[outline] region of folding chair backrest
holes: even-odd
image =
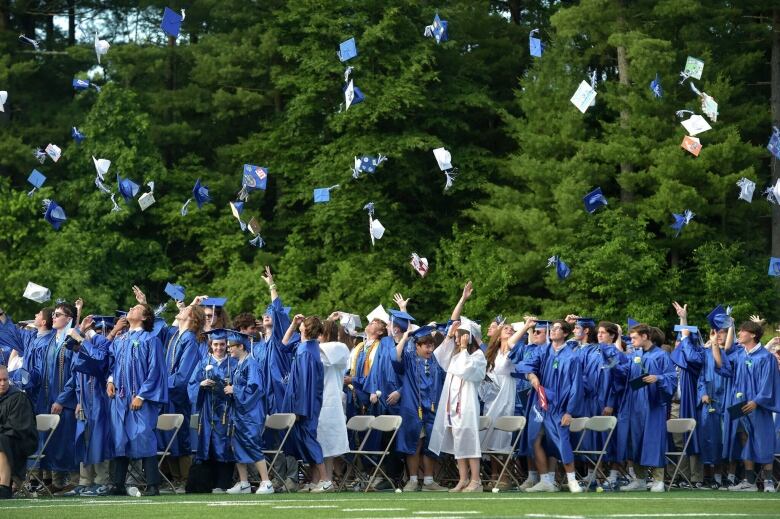
[[[158,418],[156,428],[161,431],[167,431],[178,430],[182,425],[185,417],[181,414],[161,414]]]
[[[572,418],[569,428],[570,433],[580,432],[584,430],[588,421],[591,419],[583,416],[579,418]]]
[[[696,425],[696,420],[691,418],[684,418],[682,419],[671,419],[667,420],[667,432],[673,434],[677,434],[690,433],[695,429]]]
[[[491,425],[492,421],[490,417],[488,416],[480,416],[479,423],[479,430],[481,431],[489,429]]]
[[[586,427],[589,430],[599,432],[605,432],[613,429],[616,427],[617,419],[615,416],[594,416],[587,420]]]
[[[36,428],[39,433],[47,433],[51,430],[56,429],[60,421],[60,415],[56,414],[37,414],[36,417]]]
[[[363,432],[369,429],[371,423],[375,418],[372,416],[360,415],[356,415],[349,419],[346,425],[348,431],[357,432]]]
[[[402,421],[402,417],[395,415],[382,415],[375,417],[371,424],[371,429],[383,432],[391,432],[400,428]]]
[[[199,414],[192,414],[190,417],[190,423],[189,425],[191,429],[198,429],[199,419]]]
[[[506,432],[518,432],[524,429],[526,425],[526,418],[523,416],[502,416],[497,418],[493,425],[495,429]]]
[[[265,428],[276,430],[285,430],[291,428],[295,423],[296,418],[294,413],[276,413],[266,417],[265,424]]]

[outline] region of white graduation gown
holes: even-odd
[[[515,366],[506,353],[499,351],[494,362],[493,374],[500,388],[494,400],[485,403],[484,410],[484,415],[491,418],[491,427],[481,433],[482,443],[486,449],[497,450],[507,450],[511,447],[512,433],[495,430],[493,426],[496,419],[502,416],[511,416],[515,414],[516,380],[510,376],[514,372]]]
[[[317,429],[317,440],[322,449],[323,457],[329,457],[338,456],[349,451],[349,445],[346,424],[346,418],[342,401],[343,378],[349,364],[350,352],[347,346],[340,342],[327,342],[320,344],[321,359],[323,363],[324,370],[323,401]]]
[[[478,388],[485,376],[487,362],[481,349],[469,355],[465,350],[453,355],[455,344],[454,339],[448,337],[433,353],[439,365],[447,372],[434,423],[428,448],[435,454],[442,452],[453,454],[456,459],[475,458],[481,457],[479,430],[479,411]]]

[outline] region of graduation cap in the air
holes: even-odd
[[[98,178],[103,181],[111,165],[111,161],[107,159],[97,159],[92,155],[93,162],[97,173]]]
[[[40,189],[45,182],[47,178],[43,174],[36,169],[33,169],[27,180],[32,186],[33,184],[33,188],[29,193],[28,191],[28,196],[32,196],[36,189]]]
[[[703,61],[697,58],[688,55],[686,62],[684,70],[680,74],[681,78],[680,85],[686,80],[691,77],[698,80],[701,79],[702,74],[704,65]]]
[[[739,199],[745,200],[746,202],[751,203],[756,185],[754,182],[744,177],[743,176],[736,184],[740,189]]]
[[[36,51],[40,50],[40,45],[38,41],[32,38],[28,37],[23,34],[20,34],[18,38],[19,42],[24,44],[31,45]]]
[[[314,203],[325,203],[330,201],[330,190],[337,189],[341,185],[337,184],[332,186],[323,188],[315,188],[313,191]]]
[[[239,200],[243,201],[247,201],[250,193],[256,190],[265,190],[267,184],[268,172],[267,168],[244,163],[242,177],[242,188],[238,195]]]
[[[629,330],[636,326],[637,325],[641,323],[631,317],[628,317],[627,320],[627,329]]]
[[[44,218],[55,230],[59,230],[61,226],[67,218],[63,208],[57,204],[54,200],[47,199],[43,201],[44,209]]]
[[[340,322],[343,327],[350,335],[354,335],[358,327],[362,327],[362,323],[359,315],[340,312],[339,315]]]
[[[186,216],[188,206],[194,198],[199,209],[206,203],[210,201],[209,190],[207,186],[201,184],[200,178],[196,180],[196,181],[192,190],[192,197],[187,200],[180,211],[182,216]]]
[[[780,277],[780,258],[776,257],[771,257],[769,264],[768,274],[773,277]]]
[[[681,147],[693,155],[698,157],[702,148],[702,146],[699,138],[686,135],[682,140]]]
[[[23,294],[23,297],[34,301],[38,303],[43,303],[51,299],[51,291],[47,288],[32,282],[28,282]]]
[[[120,195],[122,196],[126,203],[135,198],[140,190],[140,186],[128,178],[122,178],[118,172],[117,175],[118,190]]]
[[[432,24],[425,27],[424,34],[425,37],[433,37],[438,45],[443,41],[447,41],[448,37],[448,21],[440,19],[438,11],[435,16]]]
[[[350,106],[360,103],[364,101],[365,97],[361,90],[356,86],[355,87],[354,82],[351,78],[348,83],[343,87],[344,96],[345,98],[346,109],[348,110]]]
[[[446,191],[451,187],[458,172],[458,169],[453,167],[452,162],[451,153],[444,147],[433,149],[433,152],[439,168],[445,173],[446,181],[444,190]]]
[[[8,96],[8,92],[6,91],[0,91],[0,112],[4,112],[4,106],[7,101]]]
[[[161,29],[168,35],[177,38],[180,32],[182,23],[185,18],[185,13],[184,9],[181,10],[181,14],[179,14],[167,7],[165,7],[161,23]]]
[[[107,54],[110,47],[110,44],[105,40],[101,40],[96,33],[95,35],[94,44],[97,60],[99,65],[101,61],[101,56]]]
[[[681,125],[686,129],[687,133],[691,136],[695,136],[700,133],[713,129],[706,120],[705,118],[689,110],[680,110],[675,113],[679,117],[683,117],[687,114],[691,114],[690,118],[681,121]]]
[[[416,319],[406,312],[394,309],[390,309],[388,312],[390,316],[390,325],[396,324],[402,331],[406,331],[409,326]]]
[[[586,209],[588,213],[592,214],[601,207],[604,207],[608,205],[608,202],[599,186],[592,191],[583,197],[583,201]]]
[[[61,156],[62,153],[61,148],[54,144],[49,143],[45,149],[46,154],[50,157],[52,161],[57,162]]]
[[[716,330],[727,329],[733,324],[733,320],[730,316],[731,308],[725,309],[720,305],[718,305],[707,315],[707,319],[712,329]]]
[[[95,84],[90,82],[89,80],[74,78],[72,81],[72,85],[75,91],[83,91],[88,89],[92,86],[98,93],[101,90],[99,86]]]
[[[570,276],[571,271],[568,265],[559,258],[560,257],[556,255],[549,258],[548,259],[547,267],[555,266],[557,276],[559,280],[564,280]]]
[[[411,255],[411,259],[410,263],[414,270],[423,278],[428,272],[428,262],[427,258],[420,257],[417,253],[413,252]]]
[[[84,134],[77,129],[76,127],[72,127],[71,136],[77,144],[81,144],[86,138]]]
[[[352,169],[352,175],[357,180],[362,172],[371,174],[375,173],[377,167],[388,158],[380,154],[377,156],[354,156],[354,166]]]
[[[254,237],[248,242],[255,247],[260,248],[264,247],[265,243],[263,239],[260,235],[260,224],[255,217],[252,217],[247,224],[247,229]]]
[[[692,211],[686,209],[683,214],[671,213],[675,221],[670,227],[676,230],[677,232],[675,235],[676,238],[681,232],[683,227],[688,225],[691,221],[695,215]]]
[[[768,151],[778,160],[780,160],[780,130],[777,126],[772,128],[773,133],[770,137],[770,140],[767,146]],[[0,97],[0,101],[3,99]],[[2,103],[0,102],[0,106]]]
[[[575,105],[575,107],[584,114],[588,109],[588,108],[594,104],[597,93],[592,85],[583,80],[579,85],[573,96],[571,97],[570,102]]]
[[[658,73],[656,73],[655,79],[650,82],[650,88],[653,94],[657,98],[661,98],[663,95],[663,90],[662,86],[660,82],[660,77]]]
[[[151,181],[146,184],[150,189],[150,191],[144,193],[138,198],[138,202],[140,207],[142,211],[144,211],[153,204],[155,203],[154,192],[154,183],[155,182]]]
[[[376,240],[381,239],[385,231],[385,229],[378,219],[373,219],[374,213],[374,202],[370,202],[365,205],[363,209],[368,211],[369,217],[369,228],[372,245],[373,246]]]
[[[357,51],[355,38],[353,37],[340,43],[339,50],[337,54],[341,62],[345,62],[357,56]]]
[[[164,292],[172,299],[176,301],[184,301],[185,297],[185,290],[183,286],[175,284],[168,282],[165,287]]]
[[[541,57],[545,49],[545,45],[539,37],[538,39],[539,29],[537,28],[530,31],[529,36],[529,51],[531,56],[537,58]]]

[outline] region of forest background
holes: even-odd
[[[389,308],[394,291],[412,299],[408,310],[421,321],[445,320],[467,278],[476,288],[465,313],[485,323],[499,313],[517,321],[526,312],[552,319],[572,312],[625,323],[627,316],[667,328],[677,320],[670,302],[687,303],[695,325],[717,304],[732,305],[738,321],[756,313],[780,321],[779,278],[767,276],[770,256],[780,257],[780,207],[761,194],[780,177],[780,164],[766,149],[774,125],[780,126],[780,7],[776,1],[618,0],[545,1],[541,0],[324,0],[62,1],[0,0],[0,89],[10,93],[0,118],[0,303],[17,318],[29,318],[40,305],[20,297],[28,280],[50,288],[54,298],[86,300],[85,312],[105,314],[132,303],[131,284],[141,285],[152,303],[164,302],[167,281],[185,286],[188,299],[199,294],[229,297],[228,311],[262,311],[268,303],[261,267],[272,265],[284,303],[305,314],[342,310],[363,315],[380,303]],[[693,84],[717,100],[720,113],[711,130],[699,135],[703,148],[698,158],[680,148],[685,132],[674,112],[685,109],[701,113],[700,100],[678,76],[689,55],[704,60],[703,76]],[[92,156],[112,160],[106,184],[116,192],[116,172],[141,185],[154,181],[156,203],[142,213],[135,199],[114,213],[109,197],[95,188]],[[253,247],[229,208],[241,186],[243,164],[268,167],[268,189],[251,193],[242,217],[259,219],[265,248]],[[579,84],[596,72],[596,103],[583,115],[568,101]],[[166,36],[159,27],[164,7],[187,9],[179,39]],[[460,174],[448,191],[431,149],[445,146]],[[197,179],[209,188],[212,201],[182,217],[180,210]],[[55,199],[69,217],[58,232],[42,219],[42,199]],[[344,111],[344,70],[347,63],[366,100]],[[352,179],[353,156],[386,154],[376,172]],[[439,44],[422,34],[437,12],[448,24],[449,39]],[[609,204],[592,215],[585,210],[582,196],[600,186]],[[60,161],[38,164],[32,151],[52,142],[63,149]],[[368,230],[367,202],[388,231],[372,247]],[[359,55],[345,64],[336,57],[340,41],[355,36]],[[560,281],[546,260],[556,254],[572,269],[569,278]],[[752,204],[739,199],[738,180],[745,177],[757,183]],[[408,264],[412,251],[429,260],[430,272],[422,279]],[[529,32],[535,28],[546,47],[541,59],[529,55]],[[696,215],[676,238],[672,214],[689,209]],[[26,179],[34,167],[49,178],[31,197]],[[313,204],[312,189],[337,185],[328,204]],[[96,35],[112,44],[97,71],[94,45]],[[73,78],[92,79],[102,90],[73,91]],[[659,75],[664,97],[656,98],[648,84]],[[20,33],[40,41],[39,51],[18,41]],[[69,135],[75,125],[87,138],[79,145]]]

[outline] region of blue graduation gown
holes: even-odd
[[[717,368],[713,357],[711,348],[705,348],[705,365],[699,377],[697,387],[697,431],[701,453],[700,452],[702,464],[709,465],[719,464],[722,459],[722,428],[723,414],[725,410],[724,403],[728,379],[722,376],[723,368]],[[722,364],[726,365],[725,371],[728,372],[729,357],[725,351],[721,351]],[[711,404],[703,404],[702,399],[706,395],[710,398]]]
[[[134,330],[114,339],[109,349],[112,360],[111,374],[117,392],[111,403],[111,421],[115,453],[117,457],[141,458],[155,456],[157,452],[157,443],[155,429],[161,407],[168,402],[168,387],[162,343],[159,338],[146,331]],[[144,400],[142,407],[135,412],[129,408],[134,396],[141,396]]]
[[[185,426],[179,432],[174,443],[170,447],[170,456],[185,456],[191,454],[189,427],[192,405],[189,398],[188,385],[194,371],[200,360],[200,345],[194,332],[186,329],[183,333],[176,327],[171,327],[166,335],[167,340],[164,351],[167,374],[168,394],[168,402],[160,412],[165,413],[183,414]],[[173,433],[157,431],[158,450],[163,450],[170,440]]]
[[[388,414],[399,415],[399,404],[389,405],[385,401],[391,392],[400,391],[401,387],[400,379],[393,368],[392,362],[396,355],[396,345],[392,337],[382,337],[380,341],[369,373],[362,381],[362,395],[367,399],[365,404],[369,409],[369,413],[375,415]],[[382,393],[376,405],[370,405],[370,395],[378,391]],[[360,356],[357,365],[362,366]],[[362,358],[365,358],[364,352],[361,352]]]
[[[106,381],[109,363],[108,341],[101,337],[96,340],[84,340],[78,354],[74,355],[72,368],[73,374],[69,386],[83,411],[83,419],[77,418],[75,446],[76,460],[87,465],[91,465],[114,458],[114,452],[110,427],[110,403],[106,391]]]
[[[218,384],[210,388],[199,386],[211,371],[209,378],[223,381],[230,376],[236,361],[228,356],[220,362],[211,355],[207,355],[193,371],[189,384],[189,393],[191,400],[195,402],[195,410],[199,415],[197,434],[197,443],[196,460],[213,460],[223,462],[230,462],[234,461],[228,434],[230,396],[224,394],[224,385]],[[212,367],[207,370],[208,365]]]
[[[41,381],[41,386],[35,407],[36,414],[42,414],[50,413],[52,404],[56,402],[63,406],[59,424],[52,437],[46,451],[46,455],[41,462],[42,468],[54,471],[70,472],[79,470],[74,452],[73,445],[76,433],[75,398],[68,398],[66,386],[71,377],[72,351],[65,348],[61,342],[57,340],[56,334],[52,334],[47,344],[34,350],[33,354],[37,356],[35,368]],[[41,433],[40,438],[41,444],[45,439],[45,435]]]
[[[623,361],[612,368],[614,377],[625,385],[629,402],[627,458],[644,467],[665,467],[665,454],[667,447],[666,422],[670,403],[676,389],[677,381],[677,373],[668,353],[656,346],[645,352],[641,349],[634,349],[630,359],[623,353],[615,350],[618,357],[624,357]],[[630,388],[629,381],[644,375],[655,375],[659,379],[654,383],[635,389]]]
[[[323,456],[321,447],[317,441],[317,429],[323,398],[324,376],[324,369],[317,340],[308,340],[297,345],[293,359],[287,389],[282,408],[284,413],[294,413],[297,418],[285,447],[285,453],[298,459],[315,464],[323,463]]]
[[[698,380],[705,363],[705,353],[704,348],[690,337],[684,337],[671,354],[672,361],[680,370],[679,382],[680,398],[680,404],[679,417],[698,419]],[[694,432],[686,451],[687,455],[698,455],[701,451],[699,439],[699,435]]]
[[[263,369],[263,378],[269,385],[269,391],[265,392],[265,408],[269,414],[281,412],[280,410],[286,393],[286,385],[292,360],[292,350],[282,345],[282,339],[290,325],[289,316],[285,313],[281,299],[277,297],[265,311],[271,315],[273,323],[273,329],[270,337],[264,341],[266,350]]]
[[[774,356],[759,344],[753,353],[748,354],[742,345],[731,347],[727,353],[730,362],[728,368],[724,369],[724,375],[733,379],[725,398],[725,407],[727,408],[739,402],[754,401],[758,407],[748,415],[734,420],[730,419],[728,412],[724,412],[724,459],[752,460],[756,463],[764,464],[771,463],[773,459],[775,440],[775,432],[773,412],[780,412],[780,371]],[[748,438],[744,447],[732,450],[737,444],[740,425],[747,434]]]
[[[543,414],[543,425],[546,435],[544,444],[547,455],[554,456],[566,465],[574,461],[568,426],[562,426],[560,422],[565,413],[573,415],[579,407],[582,396],[582,365],[578,352],[567,342],[556,352],[552,345],[548,344],[535,348],[532,356],[518,365],[517,371],[523,374],[534,373],[539,379],[540,383],[545,389],[549,409],[545,413],[537,401],[537,392],[533,391],[527,404]],[[528,452],[533,452],[533,444],[540,429],[536,428],[534,437],[530,428],[526,437]]]
[[[18,369],[10,374],[15,386],[24,390],[35,406],[37,406],[38,395],[41,387],[41,376],[42,370],[39,365],[41,358],[40,349],[46,347],[54,336],[55,332],[50,330],[41,334],[34,330],[19,330],[15,333],[6,335],[6,338],[13,338],[14,349],[21,355],[23,355],[23,361],[22,368],[28,373],[29,377],[27,383],[23,384],[20,377],[21,373]],[[10,322],[10,317],[6,322],[7,327]],[[51,412],[48,409],[46,413]]]
[[[529,382],[525,379],[525,374],[521,374],[516,372],[511,375],[516,379],[515,416],[526,416],[526,434],[533,418],[528,402],[532,387]],[[508,355],[509,359],[515,364],[515,370],[518,364],[525,359],[529,359],[537,346],[532,343],[528,343],[522,338],[509,350]],[[515,457],[533,455],[533,451],[528,452],[528,442],[522,440],[518,442],[516,450],[514,454]],[[534,423],[535,434],[538,434],[538,429],[541,425],[539,421]]]
[[[605,368],[604,359],[601,352],[601,344],[587,344],[580,351],[583,367],[582,375],[583,379],[583,407],[581,416],[589,417],[602,415],[604,408],[608,407],[608,403],[611,399],[612,383],[611,371]],[[602,448],[608,434],[589,431],[585,431],[581,449],[586,450],[598,450]]]
[[[612,408],[617,420],[616,426],[607,453],[607,461],[622,463],[629,459],[629,423],[631,415],[631,390],[626,377],[617,377],[615,371],[604,368],[609,374],[610,384],[605,406]],[[610,366],[613,360],[621,364],[627,364],[634,356],[634,348],[628,345],[626,353],[621,353],[614,344],[600,344],[599,347],[605,366]],[[624,366],[625,370],[629,366]]]
[[[425,431],[423,446],[425,455],[432,458],[438,458],[428,448],[436,412],[436,406],[440,397],[445,373],[440,367],[433,356],[429,359],[424,359],[417,355],[415,343],[408,341],[405,347],[400,361],[393,360],[392,365],[397,374],[401,377],[401,398],[399,404],[399,411],[402,418],[402,423],[396,439],[396,451],[408,455],[416,454],[421,431]]]
[[[264,459],[262,435],[266,414],[263,395],[265,386],[258,367],[252,356],[248,356],[235,367],[231,378],[233,387],[233,396],[230,405],[231,424],[230,431],[230,443],[235,461],[239,463],[251,464]]]

